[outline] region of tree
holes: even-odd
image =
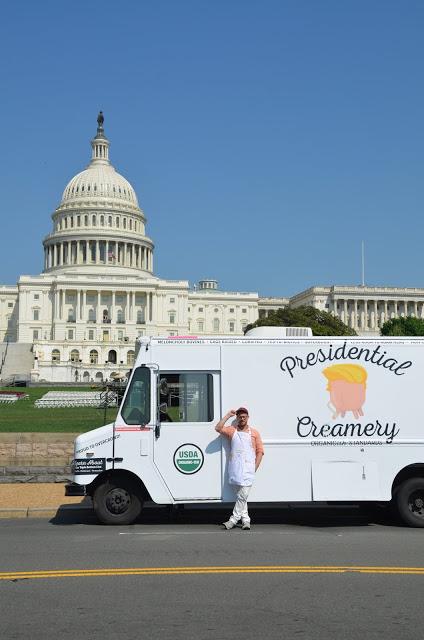
[[[381,328],[381,335],[386,336],[424,336],[424,320],[411,316],[394,318],[385,322]]]
[[[252,328],[262,326],[285,326],[310,327],[314,336],[357,335],[355,331],[347,326],[343,322],[333,315],[327,312],[319,310],[311,306],[300,306],[295,308],[286,308],[275,311],[271,311],[268,316],[259,318],[255,323],[247,325],[245,332]]]

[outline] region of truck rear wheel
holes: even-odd
[[[135,485],[126,479],[116,479],[111,478],[96,489],[93,497],[94,509],[98,518],[103,524],[114,525],[123,525],[130,524],[135,521],[140,514],[142,509],[142,499]]]
[[[415,527],[424,527],[424,478],[415,477],[404,481],[399,487],[396,492],[394,499],[397,509],[399,515],[405,524]]]

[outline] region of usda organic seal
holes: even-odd
[[[200,448],[193,444],[187,443],[182,445],[175,451],[173,459],[175,466],[179,472],[188,475],[194,474],[200,470],[204,461],[204,455]]]

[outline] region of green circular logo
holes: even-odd
[[[198,446],[190,443],[186,443],[177,448],[173,457],[174,465],[178,471],[186,475],[191,475],[199,471],[203,465],[204,459],[203,453]]]

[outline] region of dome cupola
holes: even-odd
[[[109,164],[109,148],[110,144],[108,140],[105,136],[103,127],[104,119],[103,112],[100,110],[97,120],[98,125],[97,129],[97,133],[95,137],[91,142],[92,150],[92,160],[91,164],[98,163]]]
[[[59,209],[72,207],[75,203],[82,204],[95,200],[98,206],[106,206],[110,203],[114,206],[129,208],[138,210],[138,204],[137,197],[133,188],[129,182],[114,169],[109,160],[109,151],[110,143],[105,134],[103,126],[104,118],[102,111],[100,111],[97,120],[97,135],[91,140],[92,154],[91,161],[86,169],[73,177],[64,189]]]

